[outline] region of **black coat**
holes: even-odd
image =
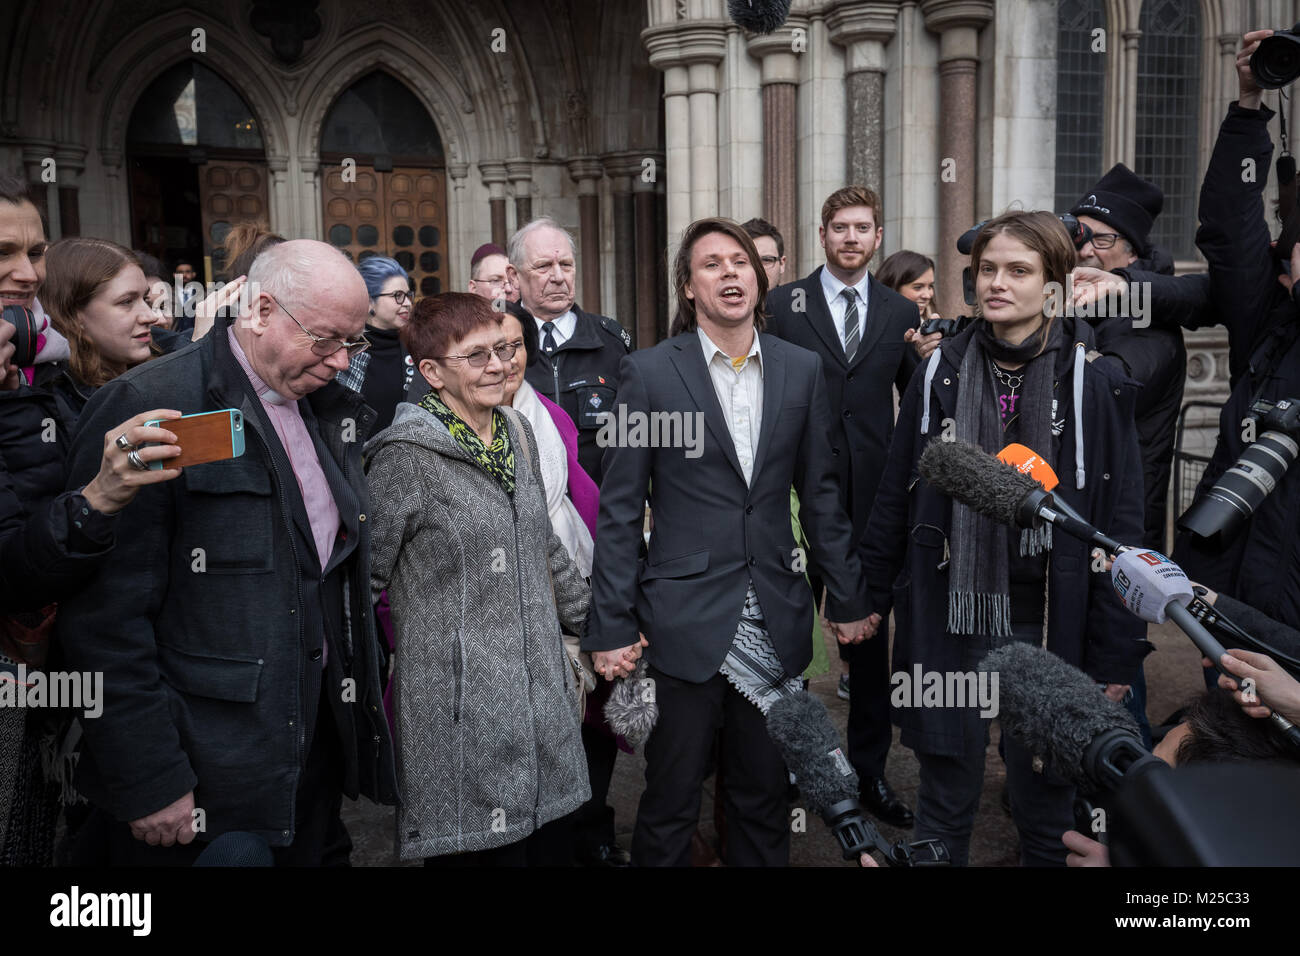
[[[925,671],[962,672],[965,637],[947,633],[947,547],[952,501],[918,477],[918,460],[927,443],[943,433],[943,419],[956,416],[961,361],[974,329],[943,342],[933,383],[928,432],[921,432],[925,368],[917,371],[902,401],[898,424],[869,524],[860,544],[873,610],[884,617],[892,607],[895,613],[893,672],[910,672],[916,663]],[[1056,445],[1060,495],[1092,524],[1122,541],[1137,541],[1141,533],[1142,508],[1140,459],[1133,419],[1134,385],[1103,362],[1088,363],[1083,376],[1083,420],[1086,479],[1084,489],[1075,488],[1074,465],[1078,434],[1071,389],[1075,349],[1061,352],[1057,366],[1057,417],[1066,423]],[[1054,534],[1048,569],[1048,649],[1102,682],[1129,683],[1136,677],[1138,664],[1148,651],[1145,623],[1125,610],[1113,591],[1108,573],[1092,573],[1089,546],[1060,532]],[[892,710],[905,744],[921,752],[953,756],[964,754],[961,713],[956,709],[913,707]],[[1096,345],[1089,325],[1064,318],[1065,342],[1083,342],[1086,349]]]
[[[919,314],[915,304],[869,277],[868,306],[863,338],[852,363],[848,363],[822,291],[820,267],[807,277],[773,289],[766,300],[767,331],[821,356],[829,414],[830,442],[843,507],[852,521],[855,540],[861,534],[869,516],[894,428],[894,387],[901,397],[918,362],[914,349],[903,340],[904,331],[918,326]]]
[[[818,357],[769,335],[760,336],[763,377],[762,417],[750,484],[746,483],[695,332],[689,332],[629,355],[622,361],[620,400],[629,413],[702,413],[706,428],[698,457],[688,457],[684,447],[611,447],[606,456],[606,480],[602,487],[592,579],[592,610],[582,645],[585,650],[612,650],[636,643],[638,630],[648,638],[647,658],[659,671],[698,684],[717,674],[734,637],[752,578],[774,647],[788,674],[801,675],[811,659],[812,596],[792,534],[790,488],[800,493],[800,519],[813,549],[819,553],[828,594],[827,617],[838,622],[865,618],[863,582],[847,520],[839,506],[829,447],[823,378]],[[649,496],[654,519],[647,555],[642,560],[644,505]]]
[[[230,830],[254,831],[278,847],[293,842],[295,797],[321,700],[328,701],[341,732],[345,793],[393,803],[396,787],[390,734],[381,706],[379,657],[369,593],[367,487],[361,465],[361,446],[375,416],[356,394],[332,382],[299,403],[338,506],[343,529],[324,576],[288,461],[229,346],[223,323],[198,343],[134,369],[100,389],[84,411],[70,462],[70,486],[79,487],[98,469],[104,432],[134,414],[157,407],[193,412],[240,408],[246,425],[246,450],[242,457],[189,467],[174,481],[146,487],[118,516],[117,550],[82,591],[60,605],[56,635],[73,669],[104,673],[105,701],[103,716],[84,724],[85,744],[77,775],[78,789],[121,821],[135,820],[165,807],[194,789],[197,806],[206,810],[207,840]],[[328,668],[321,669],[322,638],[328,641]]]
[[[1213,457],[1197,490],[1198,497],[1211,487],[1244,451],[1243,424],[1255,399],[1300,398],[1300,309],[1276,279],[1279,271],[1270,249],[1269,219],[1264,198],[1273,145],[1266,125],[1273,114],[1271,109],[1245,110],[1233,102],[1222,125],[1201,190],[1197,244],[1208,261],[1212,309],[1223,321],[1229,332],[1231,394],[1221,410],[1219,435]],[[1255,608],[1290,627],[1300,627],[1300,467],[1292,466],[1258,508],[1242,533],[1226,548],[1213,548],[1180,533],[1174,555],[1192,577]],[[1250,159],[1259,172],[1254,182],[1243,182],[1243,161]]]
[[[1187,356],[1181,329],[1175,321],[1157,315],[1167,311],[1174,315],[1208,306],[1208,282],[1203,276],[1187,277],[1188,281],[1157,285],[1152,281],[1147,327],[1135,327],[1132,317],[1111,317],[1094,322],[1099,352],[1117,363],[1118,372],[1142,385],[1137,397],[1135,415],[1142,456],[1145,501],[1143,545],[1162,552],[1166,550],[1166,511],[1178,416],[1181,408],[1186,374]],[[1165,252],[1155,249],[1152,256],[1115,271],[1133,282],[1150,282],[1153,275],[1173,277],[1173,260]]]
[[[631,338],[614,318],[583,312],[576,303],[571,307],[577,319],[573,336],[560,344],[552,356],[546,355],[536,344],[536,320],[518,303],[508,307],[521,321],[529,348],[529,358],[524,377],[537,391],[564,409],[578,427],[578,461],[596,484],[601,484],[604,449],[596,445],[602,412],[614,412],[619,386],[620,362],[631,350]]]

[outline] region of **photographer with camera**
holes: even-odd
[[[1300,396],[1300,312],[1291,276],[1300,274],[1300,248],[1272,250],[1263,198],[1273,146],[1267,125],[1274,112],[1262,104],[1261,89],[1253,71],[1256,52],[1273,31],[1247,32],[1237,58],[1239,93],[1222,124],[1201,191],[1197,243],[1208,262],[1211,306],[1228,326],[1232,391],[1221,411],[1218,442],[1189,512],[1180,518],[1175,557],[1190,576],[1291,627],[1300,626],[1300,548],[1297,544],[1295,511],[1300,502],[1300,469],[1288,467],[1296,457],[1300,420],[1294,396]],[[1260,170],[1260,176],[1243,175],[1246,168]]]

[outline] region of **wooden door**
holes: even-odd
[[[357,263],[374,254],[392,257],[412,276],[418,296],[438,294],[448,288],[445,173],[441,170],[412,167],[395,167],[390,173],[357,168],[355,182],[345,182],[337,166],[328,170],[323,181],[324,226],[326,239]]]
[[[155,170],[134,159],[130,165],[130,179],[131,207],[133,215],[133,246],[163,260],[166,255],[166,243],[163,228],[164,221],[162,193],[162,182]],[[171,262],[164,262],[164,270],[170,266]]]
[[[237,222],[254,221],[265,227],[269,224],[267,170],[264,162],[210,161],[201,166],[199,177],[204,256],[205,281],[211,281],[225,269],[224,254],[221,247],[231,226]]]

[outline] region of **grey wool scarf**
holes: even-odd
[[[994,338],[988,324],[982,319],[970,341],[960,367],[955,436],[995,455],[1005,444],[991,362],[994,356],[1028,362],[1019,370],[1024,374],[1023,397],[1019,405],[1019,441],[1033,449],[1055,467],[1051,409],[1055,375],[1055,358],[1063,340],[1059,322],[1052,321],[1018,348]],[[954,501],[952,508],[947,630],[953,634],[1011,636],[1007,527]],[[1021,555],[1034,555],[1051,548],[1050,525],[1038,530],[1022,530],[1019,545]]]

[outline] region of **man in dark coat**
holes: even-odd
[[[843,641],[862,641],[866,630],[863,581],[833,475],[823,378],[817,356],[760,331],[766,280],[753,242],[740,226],[727,220],[704,219],[687,227],[674,269],[679,309],[672,339],[625,357],[618,417],[627,432],[607,453],[593,568],[592,612],[582,644],[599,674],[612,679],[639,653],[638,631],[649,641],[645,651],[660,716],[646,746],[646,784],[637,815],[632,857],[637,865],[689,865],[704,779],[708,771],[715,733],[721,728],[726,810],[725,862],[731,865],[787,865],[789,852],[788,773],[763,719],[774,699],[801,690],[799,677],[811,660],[810,630],[815,612],[801,551],[795,547],[790,514],[790,488],[801,496],[800,519],[822,564],[832,629]],[[655,517],[648,548],[642,536],[647,496]]]
[[[350,845],[338,815],[343,793],[394,803],[396,787],[391,740],[381,706],[379,654],[368,591],[367,491],[360,450],[375,417],[359,396],[331,381],[359,344],[369,301],[360,277],[346,259],[326,244],[297,239],[263,252],[250,271],[251,301],[239,317],[182,350],[134,369],[100,389],[84,411],[70,464],[70,487],[79,487],[98,469],[106,429],[142,410],[171,407],[187,414],[237,408],[247,446],[242,456],[186,467],[178,480],[144,489],[118,517],[116,553],[83,591],[60,606],[57,636],[73,669],[104,673],[105,701],[102,717],[87,722],[76,784],[95,808],[98,829],[107,832],[109,863],[192,863],[205,841],[235,830],[264,837],[281,864],[316,865],[345,862]]]
[[[538,348],[530,350],[525,378],[537,391],[564,409],[579,427],[578,461],[594,482],[601,483],[603,449],[596,443],[602,413],[613,408],[617,396],[620,360],[631,350],[631,338],[615,319],[585,312],[575,304],[575,253],[572,237],[553,220],[544,216],[520,228],[509,240],[509,281],[519,290],[520,302],[508,306],[520,319],[536,328]]]
[[[538,218],[520,228],[508,242],[508,284],[519,291],[519,301],[506,306],[521,320],[529,350],[525,378],[537,391],[564,409],[578,427],[578,462],[598,486],[603,476],[602,457],[606,451],[597,441],[604,413],[614,411],[620,379],[620,362],[631,349],[631,338],[615,319],[585,312],[574,302],[576,278],[575,251],[572,236],[549,217]],[[618,750],[614,737],[584,723],[582,729],[592,796],[580,811],[576,828],[579,860],[590,865],[626,866],[630,856],[615,843],[614,811],[606,802]]]
[[[869,517],[894,427],[894,389],[901,397],[917,364],[916,354],[904,343],[904,333],[918,324],[917,306],[875,280],[866,269],[883,234],[880,200],[871,189],[853,185],[834,192],[823,205],[820,235],[827,262],[805,278],[773,290],[767,298],[768,332],[820,355],[824,376],[831,449],[842,505],[850,518],[855,542],[860,538]],[[850,663],[852,685],[847,733],[849,757],[861,781],[863,803],[882,820],[898,826],[911,826],[912,814],[885,781],[885,766],[891,739],[889,698],[890,684],[888,644],[883,638],[841,648],[841,656]],[[814,572],[821,576],[817,553],[810,556]]]

